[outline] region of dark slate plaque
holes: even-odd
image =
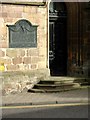
[[[16,22],[15,25],[7,25],[9,29],[9,47],[12,48],[26,48],[33,47],[37,47],[37,26],[31,24],[29,21],[25,20],[20,20]]]

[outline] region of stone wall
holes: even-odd
[[[47,7],[38,3],[38,4],[33,5],[29,4],[13,4],[7,3],[9,4],[3,3],[5,4],[0,4],[0,91],[2,91],[2,94],[5,95],[10,93],[14,93],[21,92],[25,90],[27,91],[29,89],[33,87],[33,85],[37,83],[40,79],[44,79],[49,73],[48,69],[46,68],[47,60],[47,38],[47,20],[48,22],[47,15]],[[23,48],[9,48],[9,30],[7,26],[8,25],[13,25],[18,21],[23,19],[28,21],[33,25],[37,25],[37,47]]]
[[[47,44],[47,8],[44,6],[38,6],[24,5],[6,4],[0,4],[0,65],[4,63],[5,71],[12,71],[33,70],[40,69],[44,68],[45,70],[46,66],[47,52],[46,48]],[[8,29],[6,25],[14,25],[18,20],[22,20],[20,19],[25,19],[29,21],[34,25],[38,25],[37,32],[37,47],[35,48],[9,48],[9,33]]]
[[[21,71],[8,72],[0,73],[0,93],[2,90],[2,95],[15,94],[19,92],[26,92],[30,89],[32,89],[35,84],[36,84],[41,80],[47,79],[47,75],[48,77],[49,75],[48,69],[39,69],[37,70],[29,71],[25,71],[21,72]]]

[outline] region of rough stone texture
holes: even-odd
[[[32,67],[31,66],[30,64],[25,64],[21,63],[23,64],[19,64],[19,70],[24,70],[22,71],[28,70]]]
[[[46,69],[43,69],[39,70],[31,71],[25,72],[27,71],[23,72],[19,72],[21,71],[17,72],[13,71],[14,72],[6,72],[1,74],[0,79],[1,82],[0,87],[0,92],[1,90],[3,95],[7,95],[12,93],[14,94],[18,92],[24,92],[22,91],[30,89],[35,85],[33,84],[37,84],[40,80],[45,78],[47,75],[48,74]]]
[[[45,68],[45,63],[43,62],[39,62],[38,65],[39,68]]]
[[[19,66],[17,65],[10,65],[12,64],[6,66],[6,68],[7,71],[18,71],[19,70]]]
[[[30,64],[31,62],[31,57],[24,57],[23,59],[23,63],[26,64]]]
[[[12,59],[14,65],[19,64],[23,63],[22,62],[22,58],[21,57],[17,57]]]
[[[38,49],[30,49],[32,50],[27,50],[27,56],[38,56]]]
[[[2,63],[7,64],[11,64],[11,59],[9,58],[0,58],[0,65]]]
[[[0,48],[8,48],[8,46],[7,41],[3,41],[1,42],[0,40]],[[2,38],[1,37],[1,39],[2,39]]]
[[[38,63],[38,57],[31,57],[31,63]]]
[[[31,69],[36,69],[37,68],[37,64],[32,64],[31,67]]]
[[[11,49],[7,49],[6,52],[6,56],[12,58],[13,57],[17,57],[17,52],[14,48],[13,50]]]
[[[24,57],[25,55],[25,50],[21,49],[17,49],[17,57],[21,57],[19,56]]]
[[[0,49],[0,57],[4,57],[5,56],[5,52]]]

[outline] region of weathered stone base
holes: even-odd
[[[23,72],[18,71],[16,72],[5,72],[1,73],[0,78],[0,84],[1,82],[0,87],[0,91],[2,91],[2,95],[6,95],[11,93],[15,94],[14,93],[26,91],[29,89],[31,89],[34,85],[35,84],[41,80],[42,79],[44,79],[49,76],[49,69],[42,69],[38,70],[26,71],[25,72],[21,71]]]

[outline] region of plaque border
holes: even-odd
[[[31,22],[25,19],[20,19],[22,20],[18,20],[14,25],[5,25],[8,27],[9,33],[9,48],[30,48],[37,47],[37,29],[38,25],[32,25]],[[27,22],[30,27],[36,27],[33,29],[36,29],[34,33],[35,34],[35,38],[33,39],[36,39],[32,42],[21,42],[15,41],[17,42],[12,42],[12,32],[11,27],[15,27],[16,29],[17,23],[18,25],[21,21],[22,23],[22,21]],[[30,43],[31,43],[31,44],[30,45]]]

